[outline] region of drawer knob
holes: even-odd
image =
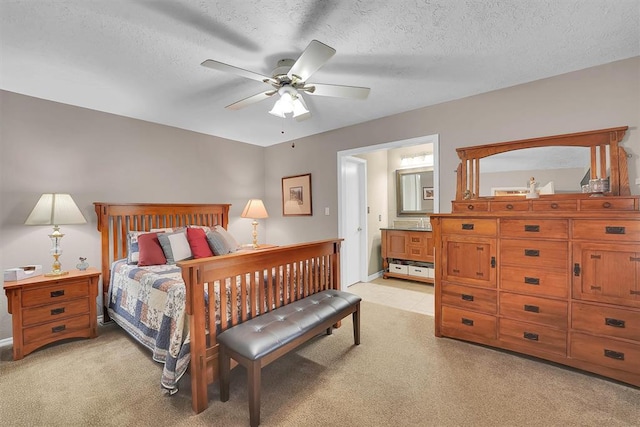
[[[605,325],[614,327],[619,328],[625,328],[625,322],[626,321],[613,318],[605,318]]]
[[[610,358],[617,360],[621,360],[624,361],[625,357],[624,358],[624,353],[606,349],[604,349],[604,356]]]
[[[55,291],[52,291],[50,294],[51,298],[59,297],[64,296],[65,292],[64,290],[59,290]]]
[[[474,205],[470,204],[468,206],[467,204],[467,208],[468,210],[472,210],[474,209]]]
[[[524,255],[530,257],[539,257],[540,253],[540,251],[539,250],[529,249],[525,249],[524,251]]]
[[[611,203],[609,202],[605,202],[602,204],[603,208],[609,208],[611,207]]]
[[[461,319],[462,323],[463,324],[468,326],[472,326],[474,325],[474,321],[470,319],[464,318]]]
[[[540,280],[539,278],[529,277],[524,277],[524,283],[527,284],[534,285],[538,285],[540,284]]]
[[[467,301],[474,301],[474,296],[472,295],[465,294],[461,294],[461,299]]]
[[[528,332],[524,332],[523,335],[524,338],[528,340],[534,341],[538,341],[539,339],[539,335],[535,333]]]
[[[508,210],[511,210],[515,207],[511,204],[507,204],[506,207]]]
[[[63,314],[65,312],[65,308],[64,307],[53,309],[50,311],[51,315],[56,315]]]
[[[536,313],[539,313],[540,311],[539,307],[538,306],[530,305],[526,305],[525,303],[524,307],[524,311]]]
[[[553,209],[557,209],[559,206],[558,204],[554,202],[555,203],[551,203],[550,207]]]
[[[52,333],[56,333],[64,331],[66,329],[66,325],[61,325],[54,327],[51,329]]]

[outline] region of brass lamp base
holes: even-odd
[[[47,277],[52,277],[61,276],[69,274],[69,272],[67,271],[50,271],[52,272],[45,273],[44,276]]]

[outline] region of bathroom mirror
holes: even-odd
[[[423,216],[434,212],[434,205],[435,201],[433,168],[412,168],[410,169],[400,169],[396,170],[396,180],[397,216]]]

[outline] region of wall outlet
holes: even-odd
[[[325,216],[329,216],[330,214],[330,209],[329,207],[325,207],[325,208],[324,212]]]

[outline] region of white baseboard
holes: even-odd
[[[13,344],[13,338],[11,337],[8,338],[0,340],[0,347],[8,346],[12,346]]]
[[[369,282],[375,279],[379,278],[383,276],[383,272],[382,270],[378,272],[368,276],[367,281]]]

